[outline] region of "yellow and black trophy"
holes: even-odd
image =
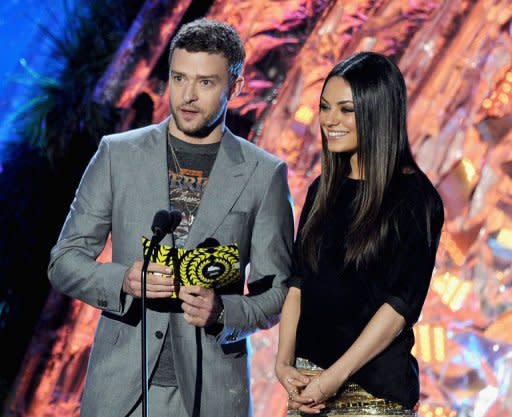
[[[220,289],[238,283],[240,279],[240,254],[237,244],[221,245],[216,239],[208,238],[196,248],[192,249],[178,248],[165,245],[157,245],[150,260],[152,262],[171,267],[172,271],[180,286],[198,285],[207,288]],[[149,249],[150,241],[147,237],[142,237],[142,242],[144,250],[144,255],[146,255]],[[174,293],[170,298],[176,298],[178,294]]]

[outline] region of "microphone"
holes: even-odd
[[[167,233],[173,233],[177,227],[178,227],[182,220],[182,213],[176,210],[172,210],[169,214],[169,218],[170,226],[169,225],[170,231]]]
[[[218,240],[212,237],[209,237],[204,240],[204,241],[199,244],[198,244],[197,248],[205,248],[219,246],[220,244]]]
[[[170,212],[167,210],[160,210],[155,214],[151,228],[153,235],[151,242],[152,247],[156,246],[167,234],[173,233],[180,223],[181,223],[182,217],[181,211],[173,210]]]
[[[153,235],[152,241],[158,243],[164,238],[166,234],[170,233],[171,229],[171,218],[170,213],[166,210],[160,210],[154,215],[153,222],[151,228]]]
[[[166,232],[171,234],[172,238],[172,246],[175,247],[175,239],[174,232],[181,222],[182,218],[182,213],[176,210],[172,210],[171,212],[168,212],[169,228],[170,229]]]

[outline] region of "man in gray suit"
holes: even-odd
[[[285,163],[232,133],[224,126],[228,101],[239,94],[243,84],[242,71],[245,54],[241,39],[229,25],[201,18],[182,27],[172,41],[169,55],[170,71],[169,87],[171,116],[159,124],[104,137],[85,172],[58,241],[51,254],[49,277],[53,286],[64,293],[102,310],[90,358],[81,409],[82,417],[141,416],[141,323],[140,316],[142,236],[147,235],[154,215],[159,209],[173,207],[184,214],[176,233],[177,244],[191,249],[211,236],[222,244],[237,244],[240,251],[240,281],[228,291],[218,291],[197,286],[180,287],[178,293],[179,299],[170,299],[177,289],[170,269],[155,263],[149,263],[147,279],[148,364],[151,377],[148,400],[150,417],[214,417],[247,416],[251,414],[247,344],[247,337],[255,331],[273,326],[278,320],[286,289],[285,282],[289,272],[293,234],[293,218]],[[111,231],[112,263],[100,264],[95,261]],[[245,281],[245,270],[249,263],[250,274]],[[167,236],[161,244],[172,244]]]

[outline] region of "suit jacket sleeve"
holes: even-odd
[[[276,167],[271,180],[263,196],[255,217],[251,240],[250,265],[250,272],[248,282],[249,293],[245,295],[221,295],[224,306],[224,328],[216,338],[221,343],[234,342],[248,336],[257,330],[269,328],[278,322],[282,305],[287,291],[286,282],[290,274],[293,237],[293,208],[287,180],[287,168],[285,163],[281,162]]]
[[[57,243],[52,250],[48,270],[49,281],[58,291],[98,308],[115,313],[123,313],[122,283],[127,266],[114,263],[100,263],[95,260],[103,249],[109,233],[111,229],[112,199],[109,143],[104,138],[100,143],[98,150],[91,160],[83,175]]]

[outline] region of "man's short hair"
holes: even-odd
[[[245,50],[239,35],[232,26],[225,23],[216,21],[211,19],[202,18],[193,21],[182,26],[175,35],[170,44],[169,57],[169,65],[171,64],[172,56],[175,49],[183,49],[189,52],[204,52],[212,54],[221,54],[228,60],[228,70],[233,81],[241,74],[245,58]]]

